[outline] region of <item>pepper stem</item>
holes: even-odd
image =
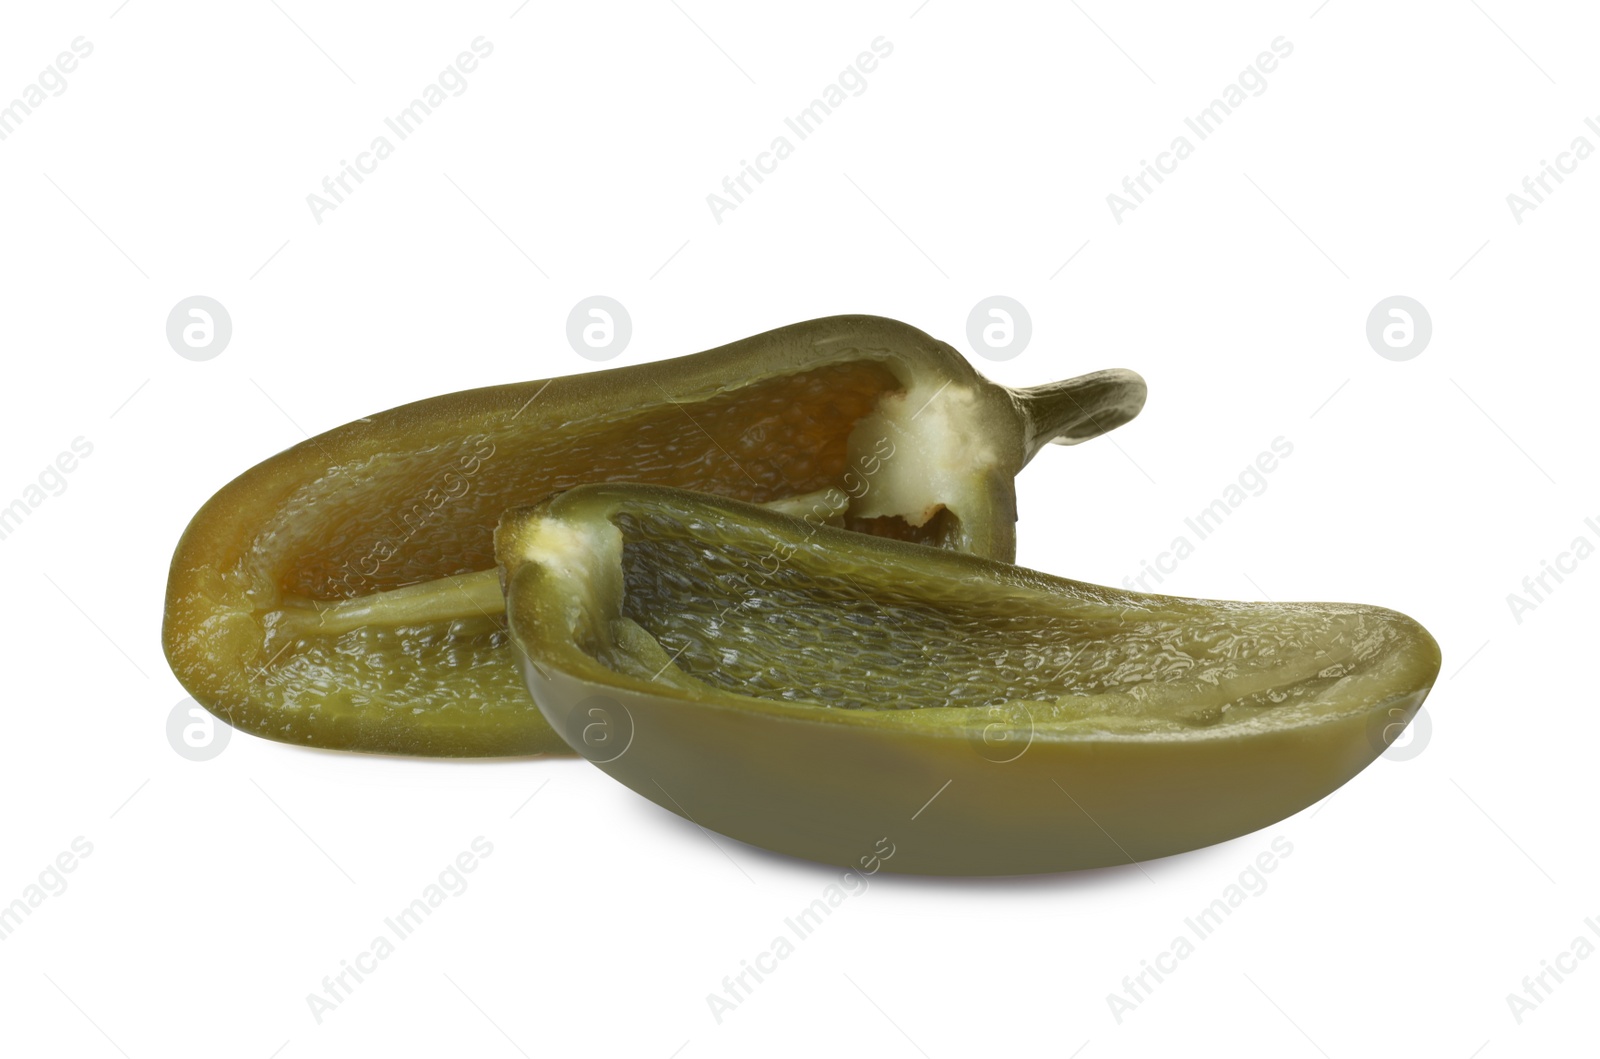
[[[1133,419],[1143,407],[1147,392],[1146,383],[1140,375],[1128,369],[1107,369],[1057,382],[1012,391],[1023,412],[1025,423],[1025,462],[1032,459],[1046,443],[1076,444],[1101,435]]]

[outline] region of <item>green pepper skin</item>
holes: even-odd
[[[847,533],[723,498],[649,486],[587,486],[506,515],[496,536],[509,616],[529,690],[555,731],[577,751],[634,791],[705,828],[773,851],[855,868],[886,838],[896,850],[886,870],[938,875],[1011,875],[1093,868],[1167,856],[1243,835],[1283,819],[1333,792],[1376,758],[1420,707],[1439,670],[1439,647],[1422,626],[1392,610],[1347,604],[1243,604],[1136,594],[1055,578],[984,558]],[[1068,699],[1070,710],[1038,700],[1006,708],[917,706],[902,693],[936,657],[863,661],[856,640],[888,633],[871,621],[805,648],[826,663],[832,654],[839,684],[859,687],[867,708],[830,707],[772,684],[759,696],[726,686],[746,653],[792,634],[781,618],[810,606],[803,593],[815,581],[819,614],[851,600],[836,572],[861,592],[915,615],[985,607],[999,630],[1007,613],[1102,631],[1073,649],[1091,668],[1097,652],[1116,656],[1146,632],[1193,645],[1195,667],[1220,673],[1210,700],[1205,680],[1132,681]],[[658,568],[637,525],[681,527],[691,555],[767,545],[776,558],[734,591],[752,602],[748,615],[727,607],[691,628],[717,630],[710,649],[641,634],[641,622],[667,629],[677,617],[628,607],[627,592],[673,582],[676,571]],[[785,614],[760,613],[775,577],[784,577]],[[1227,634],[1234,629],[1254,629],[1242,650]],[[764,676],[770,668],[763,655],[747,672]],[[887,688],[879,709],[870,700],[876,684]],[[686,593],[680,611],[700,605]]]

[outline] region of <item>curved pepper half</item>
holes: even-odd
[[[511,659],[491,540],[502,511],[586,482],[644,481],[723,494],[823,519],[840,527],[1002,558],[1014,555],[1014,476],[1045,443],[1084,441],[1130,420],[1144,404],[1145,383],[1133,372],[1112,370],[1022,391],[983,380],[955,350],[910,326],[874,316],[843,316],[793,325],[695,355],[632,367],[456,393],[381,412],[309,439],[245,472],[207,501],[186,530],[171,564],[163,636],[168,661],[194,699],[235,726],[268,738],[321,747],[427,755],[506,755],[567,751],[529,702]]]
[[[1439,647],[1425,629],[1404,615],[1377,607],[1327,603],[1239,603],[1143,595],[1066,580],[980,557],[854,534],[731,500],[653,486],[587,486],[506,515],[496,539],[511,626],[532,696],[563,740],[633,790],[706,828],[783,853],[854,867],[886,838],[896,849],[890,870],[938,874],[1019,874],[1088,868],[1168,855],[1236,837],[1286,817],[1330,793],[1371,762],[1418,709],[1439,671]]]

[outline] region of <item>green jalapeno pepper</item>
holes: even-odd
[[[636,792],[712,831],[784,853],[852,867],[886,837],[897,850],[889,870],[941,874],[1018,874],[1088,868],[1164,856],[1235,837],[1282,819],[1327,795],[1371,762],[1418,709],[1439,671],[1439,647],[1425,629],[1403,614],[1371,606],[1327,603],[1237,603],[1146,595],[1061,579],[986,558],[857,534],[733,500],[659,487],[593,484],[507,514],[495,539],[510,623],[532,696],[562,739]]]
[[[372,415],[305,441],[243,473],[200,508],[177,546],[168,582],[163,641],[171,667],[195,699],[231,724],[258,735],[302,745],[424,755],[506,755],[567,751],[529,701],[512,661],[491,543],[502,511],[584,482],[633,481],[683,487],[758,502],[852,530],[1005,559],[1014,555],[1014,476],[1047,441],[1081,442],[1126,422],[1142,408],[1146,387],[1135,373],[1114,369],[1027,390],[1011,390],[981,378],[954,349],[907,325],[876,317],[848,316],[804,322],[676,360],[450,394]]]

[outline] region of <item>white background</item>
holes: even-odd
[[[103,2],[8,6],[0,33],[0,102],[19,92],[81,35],[94,53],[0,145],[0,294],[7,372],[0,505],[15,499],[80,435],[94,451],[0,548],[9,604],[0,903],[18,896],[80,835],[94,850],[0,948],[4,1050],[85,1055],[614,1054],[646,1057],[787,1054],[1136,1056],[1170,1054],[1528,1056],[1592,1052],[1600,958],[1589,958],[1518,1024],[1505,1000],[1600,918],[1593,813],[1597,723],[1590,660],[1600,562],[1586,562],[1518,622],[1506,599],[1600,515],[1592,480],[1594,254],[1600,161],[1587,161],[1519,225],[1505,198],[1600,116],[1594,14],[1581,5],[1345,0],[1213,5],[814,3],[787,8],[719,2],[378,4]],[[1122,365],[1149,379],[1147,410],[1109,440],[1044,452],[1019,480],[1021,563],[1088,580],[1121,584],[1280,435],[1294,453],[1160,588],[1185,595],[1362,600],[1406,611],[1432,629],[1445,653],[1427,740],[1373,766],[1321,805],[1240,840],[1157,862],[1058,877],[964,882],[876,876],[719,1024],[706,1003],[838,874],[704,834],[578,761],[444,762],[366,758],[292,748],[237,733],[213,761],[185,761],[166,742],[166,717],[184,696],[158,645],[167,559],[191,513],[234,474],[305,436],[402,401],[468,387],[591,369],[565,342],[567,311],[596,292],[626,304],[635,333],[614,366],[691,352],[796,320],[846,311],[896,316],[962,347],[971,306],[999,292],[1031,310],[1031,345],[985,373],[1021,385]],[[479,835],[494,849],[452,898],[319,1025],[305,1001]],[[480,35],[494,54],[336,210],[315,221],[305,199]],[[880,35],[894,53],[745,203],[716,222],[705,200]],[[1294,52],[1142,205],[1116,223],[1105,200],[1280,35]],[[1280,836],[1294,847],[1255,895],[1120,1024],[1106,1002]],[[180,359],[163,332],[172,306],[197,293],[227,305],[235,333],[216,360]],[[1371,307],[1397,293],[1426,305],[1435,333],[1415,360],[1381,359],[1364,336]]]

